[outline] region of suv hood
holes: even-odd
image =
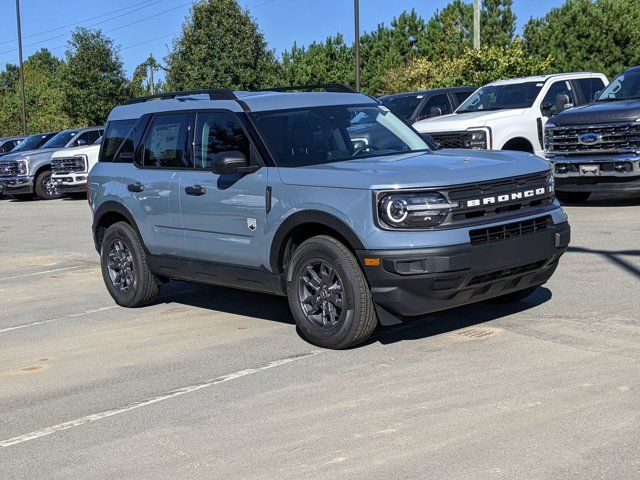
[[[422,120],[413,124],[413,127],[421,133],[463,131],[468,128],[475,127],[490,126],[492,122],[505,119],[522,116],[526,111],[526,109],[507,109],[509,110],[481,111],[465,113],[455,113],[438,117]]]
[[[445,187],[524,175],[548,171],[549,167],[546,161],[534,155],[520,152],[497,151],[449,150],[443,150],[435,152],[404,154],[346,161],[294,168],[278,168],[283,183],[293,185],[377,190],[382,189],[436,187]]]
[[[65,148],[60,150],[56,150],[52,156],[52,158],[72,157],[79,155],[89,155],[98,152],[100,148],[100,144],[95,145],[91,145],[80,147]]]
[[[59,149],[51,148],[49,149],[40,149],[28,151],[19,152],[11,153],[1,158],[0,157],[0,161],[5,161],[21,159],[25,159],[29,160],[33,158],[46,157],[51,155]]]
[[[640,118],[640,100],[620,100],[622,101],[604,102],[597,102],[588,104],[567,110],[558,114],[549,121],[556,125],[577,125],[599,123],[609,123],[635,121]]]

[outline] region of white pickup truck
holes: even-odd
[[[59,150],[53,154],[51,162],[52,174],[51,178],[60,192],[64,194],[79,193],[85,192],[88,174],[93,166],[98,162],[98,158],[102,137],[101,137],[94,143],[84,147],[78,147]]]
[[[480,88],[458,107],[453,114],[417,121],[413,126],[418,132],[430,134],[443,148],[458,148],[526,151],[544,157],[543,137],[545,124],[548,119],[566,109],[591,102],[599,91],[603,90],[608,83],[606,76],[599,73],[583,72],[517,78],[493,82]]]

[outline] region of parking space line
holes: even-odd
[[[242,370],[221,376],[209,381],[180,388],[171,392],[141,401],[133,403],[121,408],[109,410],[89,415],[43,429],[5,440],[0,441],[0,448],[5,448],[59,432],[80,426],[147,406],[190,393],[219,384],[257,373],[316,355],[322,352],[318,350],[310,352],[292,356],[270,362],[261,366]]]
[[[51,273],[55,273],[74,269],[83,268],[89,265],[81,265],[61,268],[45,271],[37,272],[26,274],[17,275],[5,277],[0,277],[0,281],[5,280],[9,280],[28,277],[34,276],[45,275]]]
[[[26,328],[40,325],[45,324],[52,322],[61,320],[67,318],[72,318],[79,317],[108,310],[119,307],[116,305],[112,305],[110,306],[102,307],[95,309],[88,310],[83,312],[74,314],[70,314],[60,317],[44,320],[37,321],[26,324],[19,325],[5,328],[0,330],[0,334],[7,332]]]

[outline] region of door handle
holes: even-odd
[[[191,186],[185,187],[185,193],[188,195],[197,196],[201,196],[206,194],[206,189],[203,187],[199,185],[193,185],[195,186]]]
[[[131,192],[139,192],[137,193],[144,191],[144,185],[139,182],[135,182],[137,183],[129,184],[127,187],[127,189]]]

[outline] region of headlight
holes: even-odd
[[[18,175],[28,175],[28,162],[25,160],[18,160],[17,162],[18,170],[17,168]]]
[[[488,141],[487,132],[484,130],[470,130],[467,139],[466,143],[466,147],[472,149],[488,149]]]
[[[420,229],[433,227],[441,224],[446,218],[451,209],[458,207],[459,203],[450,203],[445,196],[437,192],[416,192],[412,193],[386,193],[379,199],[378,208],[380,219],[387,227],[405,229]]]
[[[555,198],[555,180],[554,176],[553,171],[550,171],[547,177],[547,190],[553,194],[552,199],[553,201]]]

